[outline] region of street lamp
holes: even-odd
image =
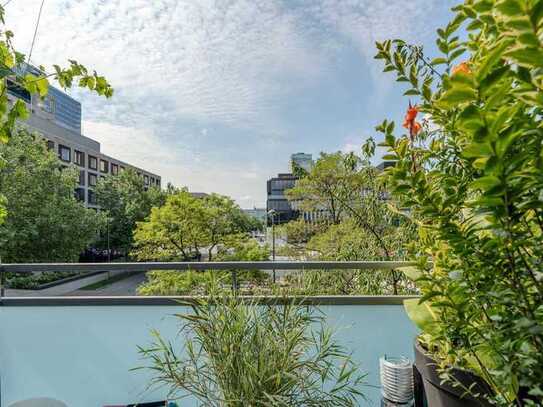
[[[274,227],[275,221],[275,216],[277,212],[273,209],[272,209],[267,212],[268,217],[271,217],[272,225],[272,261],[275,262],[275,231]],[[276,281],[276,271],[274,267],[273,269],[273,282],[275,285]]]

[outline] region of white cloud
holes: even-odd
[[[265,199],[265,179],[282,168],[264,168],[261,151],[269,152],[265,158],[276,163],[286,161],[289,157],[273,157],[273,151],[293,143],[281,110],[287,101],[324,81],[342,60],[336,58],[343,49],[354,46],[363,60],[369,61],[374,53],[374,40],[399,36],[418,42],[426,33],[432,9],[444,7],[440,1],[432,0],[310,0],[291,3],[279,0],[49,0],[45,4],[32,59],[36,63],[48,66],[54,63],[63,64],[67,58],[73,58],[105,75],[116,89],[114,99],[107,101],[76,90],[72,93],[83,102],[85,134],[102,142],[104,152],[161,174],[167,180],[202,191],[226,193],[248,204],[251,198],[259,207]],[[7,6],[7,27],[15,32],[15,44],[23,53],[28,51],[41,0],[17,0]],[[221,154],[213,149],[224,136],[216,130],[217,126],[253,137],[230,140],[241,149],[260,151],[248,162],[238,162],[228,153]],[[358,150],[360,143],[355,139],[345,141],[344,151]],[[380,64],[369,73],[379,79]]]
[[[214,192],[230,196],[238,201],[242,207],[262,206],[265,190],[265,184],[261,181],[267,177],[263,169],[251,164],[245,167],[243,163],[233,162],[223,162],[204,159],[196,152],[173,142],[164,143],[152,129],[137,129],[101,122],[85,121],[83,125],[85,132],[93,134],[93,138],[101,143],[103,153],[158,174],[162,176],[164,186],[167,181],[179,186],[186,186],[193,192]],[[246,191],[256,191],[255,195],[248,195]]]
[[[61,63],[69,56],[105,73],[119,95],[112,104],[130,105],[138,112],[149,112],[155,107],[154,100],[161,99],[167,114],[246,127],[258,125],[270,115],[280,98],[318,76],[326,61],[307,34],[299,29],[301,16],[286,10],[277,2],[246,0],[227,1],[127,0],[92,1],[50,0],[45,5],[32,60],[44,64]],[[25,51],[31,39],[34,16],[28,11],[37,11],[39,4],[38,0],[26,0],[8,9],[8,24],[17,33],[16,42]]]

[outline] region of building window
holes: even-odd
[[[103,173],[108,173],[109,169],[109,165],[108,161],[100,159],[100,171]]]
[[[88,158],[88,165],[90,169],[96,170],[98,169],[97,166],[98,166],[97,162],[97,158],[89,155]]]
[[[84,186],[85,184],[85,172],[84,170],[80,170],[79,173],[79,185]]]
[[[112,163],[111,166],[111,174],[113,175],[117,175],[118,173],[118,169],[119,169],[117,164]]]
[[[154,185],[155,183],[155,178],[153,177],[151,177],[150,180],[151,185]]]
[[[84,167],[85,165],[85,155],[83,152],[76,150],[74,150],[75,158],[75,163],[79,166]]]
[[[149,177],[148,175],[144,175],[144,185],[147,185],[145,186],[149,185]]]
[[[156,186],[160,188],[161,184],[161,183],[160,179],[157,179],[156,182]]]
[[[75,191],[75,196],[76,200],[80,202],[84,202],[85,200],[85,190],[82,188],[76,188]]]
[[[46,143],[47,149],[50,150],[54,150],[54,146],[55,146],[54,142],[50,140],[47,140]]]
[[[97,204],[96,195],[94,191],[92,190],[88,190],[88,203],[94,205],[96,205]]]
[[[60,144],[58,149],[59,153],[59,157],[62,161],[69,162],[71,161],[71,149],[68,147],[61,145]]]
[[[92,187],[96,186],[97,180],[97,175],[92,173],[88,173],[88,184],[91,188]]]
[[[18,98],[21,99],[30,104],[31,102],[31,94],[25,88],[13,81],[9,79],[7,81],[7,87],[8,93],[9,93]]]

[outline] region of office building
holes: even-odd
[[[270,226],[272,223],[279,224],[285,223],[298,218],[299,212],[294,209],[288,200],[285,195],[285,190],[293,188],[298,178],[290,173],[282,173],[277,176],[272,178],[267,181],[267,212],[273,210],[275,215],[273,217],[269,216],[267,224]]]
[[[301,153],[296,153],[291,155],[291,168],[293,172],[294,174],[297,167],[301,168],[307,172],[310,172],[312,168],[313,164],[312,154],[310,154],[299,152]]]
[[[154,186],[161,188],[161,177],[156,174],[132,165],[102,153],[100,143],[81,134],[81,103],[51,85],[47,95],[43,100],[37,95],[32,95],[12,81],[8,79],[8,99],[13,102],[16,98],[22,100],[26,103],[28,111],[31,113],[29,118],[19,124],[32,131],[40,134],[46,141],[48,148],[56,152],[61,162],[67,166],[72,165],[79,169],[79,185],[76,189],[75,194],[77,199],[85,203],[86,207],[98,208],[94,188],[100,178],[108,176],[115,176],[125,169],[132,168],[140,175],[146,187]],[[34,67],[28,66],[27,71],[36,75],[40,74]]]

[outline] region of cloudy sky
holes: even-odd
[[[290,153],[307,152],[316,155],[321,151],[358,150],[364,139],[375,134],[372,128],[384,118],[401,119],[407,100],[401,97],[402,90],[373,58],[375,40],[399,37],[425,46],[429,53],[434,52],[434,31],[448,21],[453,0],[82,0],[45,0],[42,16],[32,57],[32,63],[48,66],[74,59],[106,76],[115,89],[114,97],[107,101],[80,91],[70,92],[83,104],[83,134],[101,142],[103,152],[162,175],[164,181],[196,191],[216,192],[232,196],[243,208],[265,205],[266,180],[277,173],[287,171]],[[15,34],[15,44],[21,52],[28,53],[41,0],[12,0],[6,7],[6,24]]]

